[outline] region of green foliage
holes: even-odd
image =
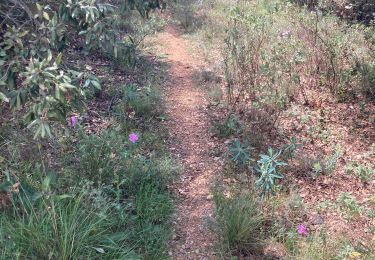
[[[242,166],[246,166],[250,161],[250,152],[252,148],[247,145],[246,143],[242,143],[237,139],[230,143],[228,148],[231,156],[232,161],[233,161]]]
[[[93,259],[107,259],[120,258],[139,259],[134,253],[132,244],[128,239],[128,235],[120,230],[114,230],[113,226],[120,225],[119,220],[109,204],[98,210],[87,206],[87,197],[85,193],[79,193],[74,196],[68,195],[55,195],[50,189],[50,180],[48,176],[43,182],[43,190],[39,192],[31,189],[26,185],[20,183],[18,191],[13,189],[13,199],[14,207],[9,214],[2,214],[1,219],[2,229],[0,243],[5,250],[4,259],[23,258],[36,258],[40,259],[49,258],[69,259],[78,258],[84,255]]]
[[[193,31],[199,27],[200,26],[202,22],[200,18],[202,18],[197,15],[197,10],[199,7],[199,3],[194,3],[193,1],[187,0],[179,0],[172,4],[173,12],[173,17],[183,29],[184,31],[188,33]]]
[[[255,169],[259,176],[255,183],[256,185],[261,191],[260,195],[263,197],[265,196],[269,196],[270,193],[274,193],[275,186],[277,185],[277,180],[282,179],[283,175],[279,172],[279,168],[288,165],[283,162],[278,160],[282,152],[281,150],[275,153],[272,148],[268,148],[268,154],[260,154],[260,160],[257,161],[257,165]]]
[[[166,194],[160,193],[160,187],[157,185],[143,184],[136,195],[135,206],[137,213],[138,217],[140,218],[156,224],[164,221],[170,216],[172,208],[171,201],[170,197]]]
[[[62,58],[69,55],[69,51],[75,45],[81,45],[85,50],[99,53],[121,63],[123,67],[129,65],[134,65],[135,59],[135,50],[146,35],[152,33],[157,25],[148,27],[136,23],[130,7],[136,5],[140,14],[148,16],[148,12],[152,9],[161,7],[161,1],[123,1],[115,5],[89,0],[62,0],[50,5],[42,5],[41,1],[34,4],[27,3],[23,0],[15,1],[8,0],[0,5],[0,16],[4,30],[0,44],[0,101],[3,106],[4,101],[14,109],[21,110],[25,114],[24,118],[29,128],[35,129],[35,138],[52,136],[51,126],[56,122],[64,124],[70,112],[84,108],[84,100],[101,89],[100,83],[96,77],[85,71],[73,69],[71,65]],[[138,32],[139,36],[127,32],[131,27],[144,29],[132,30]],[[119,9],[128,11],[119,12]]]
[[[314,176],[317,177],[323,172],[323,168],[320,162],[315,162],[313,165]]]
[[[284,38],[278,38],[277,29],[273,20],[274,5],[270,5],[263,10],[260,8],[266,6],[265,0],[263,6],[259,4],[259,9],[252,4],[247,4],[239,5],[231,11],[230,21],[227,38],[225,40],[226,48],[225,61],[225,72],[227,83],[227,91],[228,103],[235,108],[250,101],[252,102],[252,106],[248,110],[255,110],[260,111],[263,115],[259,123],[268,124],[273,125],[278,116],[279,110],[286,108],[294,89],[299,83],[299,75],[294,70],[301,61],[303,57],[303,53],[299,51],[301,43],[289,35]]]
[[[294,158],[297,150],[298,148],[304,146],[300,143],[299,143],[295,137],[292,137],[289,142],[290,143],[286,144],[282,150],[282,154],[283,158],[288,159]]]
[[[357,68],[361,81],[362,90],[365,96],[374,99],[375,97],[375,62],[373,61],[374,62],[366,63],[357,63]]]
[[[375,171],[371,165],[363,165],[356,162],[348,164],[345,167],[345,173],[348,174],[354,173],[364,184],[371,182],[374,178],[375,174]]]
[[[372,54],[374,46],[369,35],[373,35],[373,29],[359,25],[351,26],[341,22],[337,17],[319,12],[310,12],[282,1],[273,1],[264,0],[255,2],[241,0],[238,4],[233,3],[229,18],[224,50],[224,70],[226,78],[227,101],[232,111],[237,111],[243,115],[247,125],[258,125],[262,132],[273,129],[281,113],[294,102],[312,103],[311,91],[319,93],[324,89],[328,90],[338,101],[344,101],[350,98],[364,96],[371,98],[373,94],[372,85],[374,58]],[[303,82],[306,77],[310,78],[311,82]]]
[[[337,201],[339,204],[340,211],[343,213],[346,218],[354,218],[360,216],[360,214],[362,210],[355,197],[349,193],[345,192],[342,192],[337,199]]]
[[[149,69],[150,74],[142,74],[147,84],[139,80],[133,100],[129,94],[122,99],[105,100],[111,86],[107,85],[102,90],[101,85],[110,81],[101,81],[93,74],[100,71],[89,59],[112,60],[117,68],[132,68],[135,64],[137,47],[147,35],[152,33],[163,25],[162,20],[149,14],[152,9],[162,7],[164,1],[113,1],[109,4],[102,1],[90,0],[31,1],[17,0],[8,0],[0,2],[1,37],[0,42],[0,97],[2,122],[0,140],[0,205],[2,212],[0,219],[0,259],[167,259],[166,243],[170,235],[170,218],[173,210],[172,201],[167,185],[178,171],[175,163],[165,153],[163,137],[154,118],[160,114],[160,92],[148,85],[161,83],[152,79],[164,76]],[[106,117],[111,111],[95,107],[94,111],[84,114],[88,99],[92,98],[113,102],[130,110],[124,113],[128,120],[115,121],[121,117]],[[91,120],[92,113],[98,112],[101,121],[111,121],[116,127],[92,133],[85,123]],[[62,128],[71,114],[79,116],[80,125],[71,123],[69,128]],[[135,143],[128,141],[131,132],[136,132],[140,139]],[[24,127],[33,128],[36,141]],[[53,135],[57,137],[46,140],[40,139]],[[89,102],[91,111],[93,102]],[[119,89],[117,95],[123,90]]]
[[[306,241],[300,243],[299,248],[295,248],[293,254],[293,258],[306,260],[311,259],[323,260],[328,259],[336,259],[337,254],[339,253],[338,250],[339,241],[336,241],[329,238],[326,229],[319,229]],[[295,242],[297,243],[299,238],[295,235]]]
[[[336,168],[338,161],[342,156],[342,151],[341,147],[337,146],[334,149],[333,153],[329,156],[327,156],[324,162],[324,166],[323,171],[328,174],[332,174],[333,172]]]
[[[235,134],[239,134],[242,130],[243,127],[242,126],[238,119],[235,115],[229,115],[223,123],[217,123],[215,126],[215,130],[220,138],[223,138],[228,137]]]
[[[125,138],[118,137],[116,132],[103,133],[101,137],[94,135],[86,135],[83,131],[80,135],[76,156],[79,160],[79,172],[81,176],[76,176],[79,178],[86,177],[93,181],[108,183],[115,176],[117,168],[120,162],[127,158],[129,152],[125,147],[117,151],[117,149],[123,142]],[[102,158],[99,160],[96,158]]]
[[[128,85],[123,88],[123,102],[119,111],[127,113],[134,113],[134,115],[138,117],[142,117],[148,119],[154,118],[160,115],[161,111],[156,104],[160,103],[161,96],[160,91],[156,88],[151,86],[147,86],[142,89],[142,91],[135,85]]]
[[[48,177],[36,182],[38,176],[43,176],[43,168],[39,169],[42,173],[25,173],[26,178],[21,179],[11,174],[0,186],[2,192],[12,193],[12,206],[8,206],[6,212],[0,219],[1,225],[0,244],[4,249],[4,259],[9,259],[18,254],[22,257],[48,258],[48,256],[61,259],[72,259],[84,256],[94,259],[164,259],[166,255],[166,242],[170,233],[170,217],[173,209],[171,197],[166,187],[177,170],[169,158],[160,156],[147,159],[140,154],[141,144],[132,144],[115,131],[103,132],[101,136],[80,134],[78,139],[76,151],[65,158],[63,172],[54,175],[59,179]],[[65,192],[61,196],[58,192]]]
[[[370,183],[374,178],[375,174],[375,170],[371,167],[370,166],[358,165],[354,170],[355,173],[360,179],[363,183]]]
[[[150,183],[155,186],[151,188],[157,188],[165,192],[165,184],[169,183],[178,170],[167,158],[161,157],[160,158],[150,154],[147,158],[141,154],[142,150],[141,144],[134,144],[130,143],[127,136],[120,131],[104,131],[100,136],[80,133],[76,151],[71,156],[76,158],[67,173],[71,177],[67,177],[67,182],[79,183],[81,179],[89,179],[97,187],[101,185],[113,185],[113,193],[117,196],[122,196],[131,197],[136,196],[140,189],[146,189],[145,184]],[[142,139],[147,139],[147,134],[141,136]]]
[[[229,197],[224,196],[221,192],[214,193],[214,198],[216,210],[217,232],[218,233],[221,250],[227,253],[235,255],[236,254],[255,254],[261,252],[263,241],[262,242],[263,234],[263,223],[264,219],[257,198],[254,194],[241,194],[237,193],[233,194]]]

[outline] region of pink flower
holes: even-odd
[[[133,143],[136,143],[139,138],[137,134],[133,133],[132,132],[129,136],[129,141]]]
[[[72,127],[75,127],[76,123],[77,125],[78,120],[77,116],[71,116],[70,121]]]
[[[297,233],[301,235],[308,235],[307,227],[303,225],[298,225],[297,228]]]

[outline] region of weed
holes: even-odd
[[[122,93],[123,99],[122,97],[123,102],[118,105],[119,107],[120,113],[124,113],[126,115],[133,112],[135,117],[142,117],[146,119],[154,118],[160,115],[161,113],[160,109],[157,109],[158,106],[156,104],[160,103],[160,93],[158,89],[154,87],[150,86],[146,87],[142,90],[135,85],[131,85],[124,86]]]
[[[344,169],[346,174],[353,174],[353,173],[365,184],[370,182],[372,181],[375,175],[375,170],[370,166],[372,165],[366,165],[358,164],[357,162],[353,162],[346,165],[345,165]]]
[[[250,161],[250,152],[252,148],[247,144],[246,143],[242,143],[238,140],[234,140],[234,141],[230,143],[228,148],[231,156],[232,161],[233,161],[241,166],[246,166]]]
[[[324,167],[323,169],[325,173],[330,174],[334,173],[333,172],[336,168],[338,160],[340,159],[343,154],[340,146],[336,146],[333,151],[332,155],[331,155],[327,157],[326,158],[323,165]]]
[[[333,240],[329,239],[327,232],[323,229],[319,229],[316,233],[311,235],[308,239],[299,244],[299,249],[295,250],[294,259],[308,260],[311,259],[323,260],[328,259],[335,259],[337,252],[337,248],[341,241]]]
[[[320,212],[326,211],[326,210],[330,209],[334,208],[333,209],[337,207],[336,203],[332,202],[334,201],[329,200],[325,200],[323,201],[318,203],[316,207],[317,211]]]
[[[155,223],[156,224],[164,222],[170,216],[172,209],[171,199],[168,194],[164,192],[160,192],[160,187],[149,184],[143,184],[138,191],[135,197],[135,206],[137,217],[143,221],[147,221],[151,223]]]
[[[354,170],[355,173],[363,183],[368,183],[373,180],[373,179],[375,175],[375,170],[371,167],[370,166],[358,165]]]
[[[208,97],[210,98],[212,104],[215,105],[219,105],[222,100],[223,94],[221,89],[222,88],[214,86],[216,87],[212,87],[208,93]]]
[[[345,192],[342,192],[337,199],[337,201],[339,204],[339,208],[342,213],[347,218],[354,218],[360,216],[362,209],[360,205],[358,203],[355,197],[349,193]]]
[[[283,152],[282,156],[287,160],[292,158],[295,157],[295,153],[298,148],[304,146],[300,143],[299,143],[295,137],[292,137],[289,142],[290,143],[286,144],[282,150]]]
[[[235,115],[231,115],[227,117],[227,118],[223,123],[219,123],[214,126],[214,132],[216,132],[219,137],[222,138],[228,137],[235,134],[239,134],[242,130],[242,126],[238,119]]]
[[[263,197],[265,196],[269,196],[270,193],[273,193],[278,179],[282,179],[283,177],[279,171],[279,168],[288,164],[278,160],[278,159],[281,154],[281,150],[274,154],[273,148],[268,148],[268,154],[260,154],[260,160],[257,161],[257,165],[255,169],[259,176],[255,183],[256,185],[261,191],[260,195]]]
[[[315,178],[319,176],[320,176],[323,171],[323,168],[320,162],[316,162],[313,164],[313,168],[314,176]]]

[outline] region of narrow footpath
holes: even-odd
[[[210,123],[205,112],[207,105],[205,97],[205,91],[197,85],[194,75],[203,66],[203,62],[191,56],[188,42],[183,38],[176,27],[170,25],[156,38],[167,56],[166,60],[170,66],[170,78],[165,100],[168,117],[166,122],[170,135],[168,142],[169,148],[182,165],[183,170],[179,180],[175,182],[173,189],[176,193],[177,198],[176,205],[176,213],[174,219],[174,235],[170,243],[170,255],[172,259],[216,259],[213,248],[214,244],[214,239],[207,226],[207,220],[213,216],[213,204],[210,189],[215,175],[218,171],[219,166],[210,154],[215,145],[210,136]]]

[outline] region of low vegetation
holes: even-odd
[[[228,150],[222,154],[224,183],[215,188],[216,222],[211,230],[218,236],[218,254],[225,259],[259,258],[298,259],[372,259],[374,255],[373,173],[374,103],[374,51],[375,47],[372,4],[367,1],[291,1],[284,0],[233,1],[214,0],[184,6],[185,16],[175,16],[176,21],[184,27],[189,37],[209,63],[211,76],[200,82],[207,88],[213,124],[213,134],[222,139]],[[191,19],[200,22],[187,24]]]
[[[223,169],[213,190],[214,218],[209,223],[216,242],[216,257],[223,259],[375,259],[375,145],[375,52],[374,3],[363,0],[226,0],[192,1],[169,1],[172,21],[180,27],[210,66],[194,78],[205,89],[209,103],[207,110],[212,120],[212,136],[223,144],[210,151]],[[0,259],[169,259],[167,240],[171,238],[171,217],[175,208],[170,186],[180,170],[165,146],[166,130],[164,126],[163,87],[167,78],[167,65],[145,49],[145,39],[163,28],[169,15],[160,15],[154,9],[166,9],[166,1],[126,0],[122,1],[78,0],[38,1],[4,0],[0,5]]]
[[[146,6],[143,1],[89,1],[85,0],[49,1],[34,1],[11,0],[0,3],[0,94],[1,100],[0,115],[0,236],[0,259],[167,259],[167,242],[170,235],[170,218],[173,211],[172,197],[167,187],[179,170],[164,146],[165,130],[159,123],[164,114],[160,89],[165,79],[165,66],[142,53],[142,39],[162,28],[166,21],[151,10],[162,6],[162,1],[149,1]]]

